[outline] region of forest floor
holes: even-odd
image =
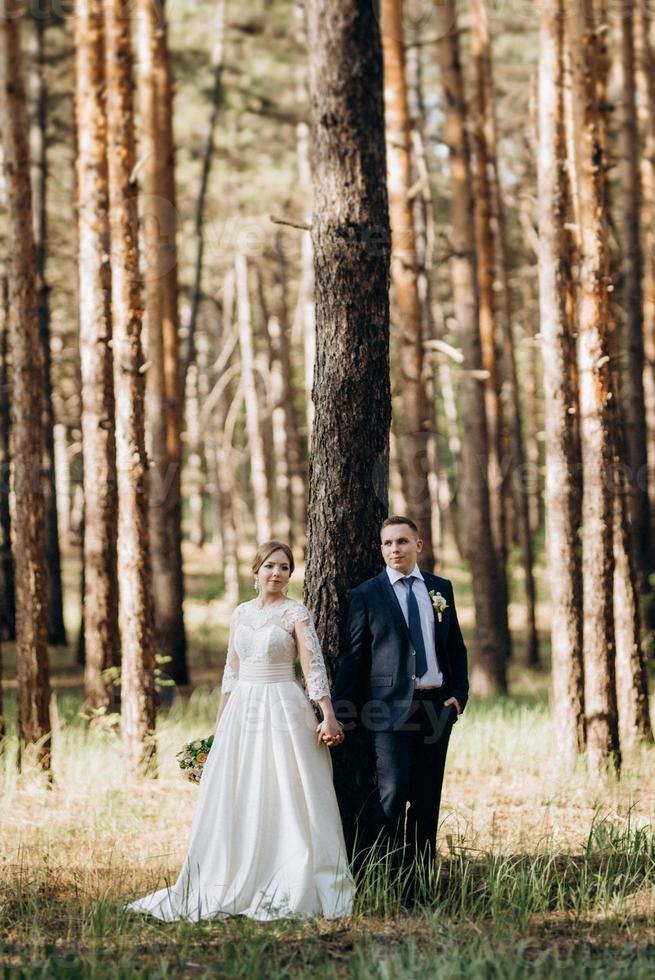
[[[16,740],[11,736],[0,764],[0,968],[4,977],[218,977],[223,978],[344,977],[360,980],[419,978],[653,978],[655,972],[655,748],[647,747],[625,762],[621,778],[592,779],[581,764],[573,770],[562,767],[548,705],[548,673],[520,667],[520,644],[511,668],[511,697],[471,704],[454,729],[445,783],[439,834],[440,860],[437,878],[422,907],[405,912],[393,887],[369,881],[360,890],[352,919],[339,921],[256,923],[238,919],[197,925],[156,923],[122,911],[123,903],[176,878],[184,852],[197,789],[181,776],[174,755],[186,740],[212,731],[229,613],[220,599],[217,579],[193,555],[187,563],[189,598],[186,608],[194,689],[179,692],[158,723],[159,777],[131,785],[122,775],[119,743],[111,725],[88,731],[81,716],[81,670],[74,662],[74,646],[51,651],[57,708],[53,723],[53,786],[28,767],[19,778],[15,765]],[[14,731],[15,700],[13,649],[4,649],[5,694],[10,734]],[[472,621],[465,579],[454,576],[464,630]],[[73,594],[79,568],[69,559],[65,570]],[[73,640],[79,609],[67,607],[67,620]],[[514,610],[513,627],[520,641],[520,615]]]

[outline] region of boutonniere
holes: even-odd
[[[446,600],[440,592],[436,592],[430,589],[429,594],[434,608],[437,613],[438,621],[442,622],[442,615],[448,605]]]

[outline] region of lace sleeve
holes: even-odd
[[[239,669],[239,660],[234,641],[234,637],[239,615],[239,607],[237,607],[234,612],[231,619],[229,633],[228,648],[221,689],[221,694],[226,694],[231,692],[238,681]]]
[[[323,656],[313,620],[307,608],[303,604],[298,604],[297,610],[294,610],[294,632],[297,642],[301,664],[309,698],[315,702],[331,694]]]

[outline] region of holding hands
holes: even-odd
[[[342,743],[344,739],[343,725],[336,718],[329,699],[325,699],[329,705],[323,703],[323,698],[320,702],[323,714],[323,719],[317,726],[315,730],[319,744],[323,743],[329,747],[333,747]]]

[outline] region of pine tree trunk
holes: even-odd
[[[309,531],[304,596],[314,616],[329,668],[333,669],[344,634],[349,589],[381,570],[379,528],[387,509],[388,445],[391,405],[389,378],[389,232],[384,136],[383,72],[379,25],[372,6],[355,0],[310,0],[307,4],[309,65],[313,145],[314,202],[312,233],[315,260],[317,353],[314,398],[316,409],[310,465]],[[372,772],[366,742],[350,736],[334,756],[336,785],[349,848],[353,847],[355,823],[362,799],[366,799]]]
[[[639,599],[631,550],[629,509],[625,472],[621,464],[625,451],[624,447],[618,447],[613,471],[616,483],[614,498],[614,613],[616,652],[616,683],[620,742],[623,751],[631,752],[643,741],[652,740],[647,677],[641,643],[641,619],[639,607]],[[621,420],[615,420],[617,440],[623,440]]]
[[[392,253],[391,272],[395,301],[394,308],[397,316],[400,360],[402,417],[400,448],[404,459],[402,472],[409,517],[419,525],[424,542],[420,562],[430,572],[434,567],[428,475],[429,467],[428,444],[433,412],[427,402],[423,373],[423,343],[422,316],[418,285],[416,245],[414,221],[409,193],[411,186],[411,141],[403,37],[402,0],[382,0],[380,7],[382,39],[384,52],[384,89],[387,150],[389,207],[392,236]]]
[[[583,491],[582,502],[583,640],[585,675],[585,703],[589,765],[593,772],[600,772],[607,763],[620,764],[614,657],[613,576],[613,488],[605,480],[612,464],[612,396],[607,331],[612,313],[608,297],[609,276],[604,208],[605,204],[603,141],[596,84],[599,79],[599,64],[593,13],[589,0],[575,5],[567,16],[565,37],[571,66],[572,140],[578,211],[576,218],[579,231],[578,362]]]
[[[635,65],[633,3],[628,3],[617,15],[621,44],[620,64],[621,72],[620,124],[619,141],[622,228],[622,291],[625,320],[625,342],[623,346],[627,351],[627,365],[623,380],[625,387],[623,405],[625,416],[625,432],[630,476],[628,484],[633,561],[641,593],[647,588],[648,575],[651,570],[650,533],[646,415],[644,389],[644,349],[641,236],[640,222],[641,196],[639,162],[639,139],[636,106]]]
[[[643,305],[644,350],[645,356],[644,389],[647,423],[647,438],[649,469],[650,474],[655,470],[655,58],[650,38],[651,22],[647,0],[637,0],[635,16],[636,73],[638,115],[643,143],[640,159],[642,199],[642,209]],[[655,479],[648,482],[650,498],[651,540],[655,534]]]
[[[256,384],[254,350],[248,280],[248,269],[245,256],[242,252],[237,252],[235,259],[235,266],[239,339],[246,411],[246,420],[255,510],[254,516],[256,537],[259,543],[270,540],[272,532],[271,502],[267,476],[265,445],[262,429],[261,409]]]
[[[170,659],[163,668],[178,684],[187,685],[186,645],[182,609],[180,524],[181,518],[180,485],[181,455],[179,441],[181,422],[176,265],[176,221],[174,178],[171,174],[173,148],[170,117],[172,96],[169,87],[164,6],[152,0],[139,0],[139,72],[138,76],[141,128],[142,179],[141,218],[147,270],[145,280],[145,321],[147,341],[146,410],[151,459],[149,469],[149,530],[154,592],[156,644],[159,655]]]
[[[436,326],[433,311],[432,283],[435,246],[434,211],[425,143],[425,119],[421,51],[418,43],[412,43],[406,50],[407,81],[411,123],[413,194],[411,203],[415,230],[417,285],[421,310],[421,329],[424,353],[423,374],[429,431],[426,445],[427,477],[430,505],[431,532],[435,569],[443,550],[444,522],[448,520],[457,540],[456,517],[451,505],[452,495],[450,491],[447,469],[442,458],[439,425],[436,403],[437,379],[434,359],[425,353],[426,344],[436,337]],[[412,41],[419,42],[418,31],[412,30]]]
[[[204,212],[214,152],[215,132],[221,103],[222,87],[221,80],[222,76],[225,26],[225,0],[216,0],[211,55],[212,76],[211,103],[203,144],[200,183],[194,213],[193,236],[194,253],[193,272],[189,311],[182,364],[182,375],[184,380],[195,355],[195,335],[202,294],[202,279],[204,259],[205,235]]]
[[[148,536],[148,489],[144,423],[144,361],[141,337],[142,317],[137,220],[138,208],[132,183],[135,155],[132,96],[133,82],[128,0],[105,0],[106,76],[111,249],[114,260],[112,270],[112,308],[118,497],[118,555],[120,602],[119,622],[122,654],[121,693],[121,729],[127,766],[129,772],[152,771],[155,751],[154,618]]]
[[[11,534],[11,518],[9,500],[11,472],[10,445],[10,415],[8,350],[9,332],[8,285],[7,277],[3,275],[0,280],[0,640],[14,641],[16,637],[14,560],[12,555]]]
[[[116,458],[111,312],[111,273],[109,261],[109,234],[104,58],[102,0],[77,0],[75,11],[76,96],[78,217],[80,358],[82,382],[82,429],[84,472],[84,579],[85,695],[87,708],[96,708],[106,702],[106,691],[101,671],[120,662],[118,626],[118,587],[116,557],[117,522]]]
[[[575,347],[567,310],[566,281],[571,272],[565,258],[570,252],[565,229],[567,207],[563,110],[563,0],[545,0],[541,12],[539,59],[539,119],[538,188],[540,323],[544,377],[546,453],[546,532],[549,582],[551,593],[551,650],[554,718],[562,754],[570,763],[585,746],[583,653],[582,648],[582,571],[578,532],[580,521],[579,447],[570,420],[578,410],[576,393],[571,384],[571,362],[575,357]]]
[[[171,638],[172,662],[167,670],[176,683],[186,686],[189,682],[186,633],[183,608],[185,591],[182,546],[182,433],[184,421],[184,382],[181,365],[178,269],[178,258],[176,234],[178,217],[175,175],[175,145],[173,129],[174,90],[167,34],[167,23],[163,0],[159,4],[153,1],[153,6],[159,13],[159,28],[156,33],[158,63],[161,67],[162,85],[157,107],[159,114],[158,129],[162,140],[160,149],[163,159],[163,196],[170,218],[166,225],[167,233],[167,261],[163,281],[164,300],[163,335],[167,415],[167,438],[168,458],[171,475],[171,486],[168,495],[168,523],[175,592],[172,604],[166,615],[166,632]]]
[[[483,369],[488,373],[485,394],[488,434],[488,473],[493,536],[499,569],[497,579],[500,590],[497,600],[508,604],[509,596],[506,567],[508,553],[505,498],[505,479],[503,441],[503,421],[498,322],[494,287],[496,258],[492,223],[493,213],[491,176],[492,162],[490,154],[492,134],[493,95],[490,88],[488,17],[486,0],[471,0],[471,53],[474,69],[473,124],[473,163],[474,217],[479,305],[479,319]]]
[[[37,287],[40,337],[44,358],[43,391],[43,417],[45,452],[42,470],[44,489],[46,556],[48,579],[48,642],[55,645],[66,645],[66,633],[63,614],[63,598],[57,508],[54,448],[54,420],[51,373],[49,288],[45,274],[47,229],[46,194],[48,177],[46,145],[47,94],[45,84],[45,30],[49,16],[47,3],[28,19],[30,53],[29,94],[32,111],[30,123],[30,159],[33,227],[37,261]]]
[[[491,525],[490,500],[486,466],[480,464],[489,456],[484,394],[484,382],[481,378],[482,358],[478,313],[470,158],[466,127],[466,107],[459,47],[455,0],[446,0],[435,13],[440,38],[437,49],[446,104],[445,137],[449,150],[451,177],[451,240],[453,256],[451,262],[455,316],[458,324],[463,359],[461,378],[461,413],[464,429],[462,452],[462,511],[466,516],[466,551],[471,570],[476,621],[474,642],[475,656],[472,673],[472,687],[479,696],[505,692],[507,688],[506,666],[510,645],[510,638],[501,568],[496,558]]]
[[[20,27],[21,4],[16,0],[1,0],[0,9],[0,119],[7,186],[7,230],[10,243],[8,262],[10,348],[12,355],[12,375],[11,423],[13,450],[13,490],[16,502],[14,536],[16,603],[16,666],[18,686],[18,722],[19,752],[37,742],[36,757],[43,768],[50,770],[50,689],[47,642],[47,571],[45,561],[45,515],[41,469],[44,451],[43,414],[43,351],[39,328],[37,264],[32,220],[26,100],[23,84]]]

